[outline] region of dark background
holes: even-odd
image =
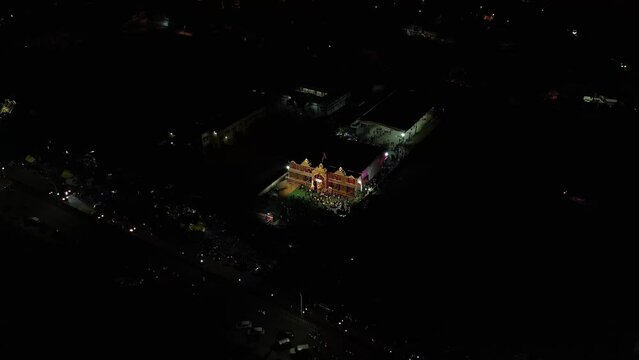
[[[346,223],[316,231],[301,250],[304,255],[284,262],[279,272],[296,274],[286,281],[307,283],[309,296],[347,302],[361,317],[376,317],[384,333],[407,332],[414,343],[439,344],[450,342],[537,353],[541,357],[629,357],[636,337],[636,256],[633,248],[636,195],[633,166],[636,152],[636,112],[585,109],[578,101],[585,94],[600,92],[636,104],[636,73],[620,76],[608,67],[611,56],[635,64],[635,8],[630,1],[546,1],[544,21],[522,12],[519,22],[505,33],[473,31],[473,25],[450,22],[448,32],[457,36],[457,45],[443,49],[398,40],[397,28],[408,16],[401,12],[371,12],[368,1],[298,2],[284,9],[274,2],[244,2],[242,11],[201,15],[208,5],[185,2],[96,2],[86,5],[60,0],[55,8],[39,2],[4,2],[0,6],[28,19],[2,29],[2,96],[20,98],[22,107],[32,110],[2,134],[2,157],[13,158],[52,136],[79,149],[94,145],[110,151],[113,161],[138,167],[133,159],[152,156],[145,142],[176,122],[190,124],[215,104],[216,94],[254,88],[277,89],[299,80],[317,60],[309,60],[300,49],[310,36],[316,44],[334,43],[335,52],[319,55],[321,63],[344,68],[340,81],[364,88],[377,83],[403,88],[437,84],[435,101],[446,109],[441,126],[396,170],[382,194]],[[223,354],[226,349],[198,331],[200,317],[206,317],[207,307],[170,288],[151,294],[121,294],[99,275],[103,268],[83,261],[83,256],[26,245],[17,231],[6,228],[1,231],[7,247],[3,252],[4,289],[19,299],[4,305],[12,337],[2,345],[48,340],[66,350],[64,339],[78,337],[78,348],[146,348],[188,349]],[[159,8],[176,15],[177,23],[205,33],[215,24],[232,23],[264,37],[265,46],[256,50],[220,40],[208,48],[215,35],[200,36],[187,45],[170,37],[148,38],[121,34],[122,24],[139,8]],[[452,66],[464,66],[474,87],[461,89],[442,86]],[[141,343],[103,341],[119,327],[144,332]],[[446,15],[472,2],[442,1],[429,5]],[[551,88],[558,88],[563,97],[558,105],[547,104],[542,97]],[[500,52],[497,44],[502,37],[514,39],[518,45],[513,53]],[[587,207],[574,204],[561,195],[565,189],[586,197]],[[568,42],[567,27],[577,27],[583,36],[579,43]],[[359,268],[345,268],[342,259],[357,256]],[[519,2],[502,1],[487,5],[501,10]],[[174,324],[166,333],[154,330],[156,322]],[[298,21],[294,28],[287,25],[289,15]],[[58,332],[71,324],[71,333]],[[158,337],[168,340],[158,348]]]

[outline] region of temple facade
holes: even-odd
[[[335,194],[350,198],[354,198],[358,191],[362,191],[362,180],[346,173],[340,166],[338,170],[332,172],[327,170],[321,163],[316,167],[312,167],[307,158],[301,164],[291,161],[288,166],[288,182],[298,184],[305,186],[314,191],[330,194]]]

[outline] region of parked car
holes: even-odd
[[[292,339],[294,338],[294,334],[292,331],[288,330],[282,330],[277,333],[276,338],[277,340],[281,340],[287,338]]]
[[[288,349],[292,347],[293,345],[290,338],[284,338],[275,342],[274,346],[273,346],[276,350],[280,351]]]
[[[303,345],[298,345],[289,349],[289,354],[294,355],[300,355],[309,351],[310,347],[308,344],[301,344]]]
[[[248,329],[252,328],[252,322],[247,320],[239,322],[236,325],[236,329]]]
[[[265,334],[265,329],[262,327],[254,327],[247,330],[247,335],[261,335]]]

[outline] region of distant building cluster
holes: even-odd
[[[132,17],[128,21],[124,23],[125,30],[135,32],[140,32],[156,30],[164,30],[168,29],[171,24],[169,17],[163,13],[149,12],[145,11],[141,11],[132,15]]]
[[[438,32],[433,31],[429,31],[418,25],[409,25],[405,27],[404,26],[403,30],[407,36],[415,38],[421,38],[433,41],[444,43],[449,43],[453,41],[449,38],[441,36]]]
[[[353,198],[380,172],[384,164],[389,158],[403,152],[403,146],[419,139],[416,135],[426,128],[434,117],[434,108],[428,101],[428,96],[421,92],[412,90],[408,91],[394,91],[349,126],[348,130],[338,133],[343,139],[329,139],[318,148],[309,150],[322,155],[318,166],[313,167],[307,158],[301,164],[291,160],[287,167],[288,171],[287,176],[288,183],[293,186],[303,186],[316,192]],[[308,94],[323,99],[329,96],[327,92],[310,88],[299,88],[298,92]]]
[[[16,101],[9,99],[4,99],[0,107],[0,117],[2,117],[8,115],[12,113],[16,104]]]
[[[412,37],[419,37],[434,40],[438,39],[438,34],[435,32],[430,31],[426,31],[423,27],[415,25],[410,25],[406,27],[405,26],[404,30],[407,36]]]
[[[584,96],[582,100],[586,103],[590,103],[606,105],[609,107],[613,107],[617,105],[619,100],[611,98],[608,98],[602,95],[596,95],[594,96]]]

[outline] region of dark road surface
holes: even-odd
[[[319,331],[329,346],[317,355],[342,354],[348,349],[365,358],[371,358],[369,346],[354,345],[345,335],[324,326],[300,319],[296,309],[286,309],[277,302],[260,295],[247,285],[232,283],[226,273],[222,278],[210,272],[216,267],[207,267],[205,271],[139,239],[110,226],[101,223],[54,199],[38,194],[24,186],[3,180],[4,189],[0,194],[0,215],[5,224],[15,229],[20,227],[30,240],[25,240],[17,236],[3,236],[3,247],[29,249],[23,255],[27,257],[31,251],[40,252],[32,260],[16,258],[11,262],[14,273],[30,263],[37,262],[29,271],[40,280],[30,285],[27,280],[11,285],[8,293],[15,293],[16,302],[37,300],[26,294],[43,291],[42,287],[54,288],[67,280],[56,277],[44,280],[40,272],[58,273],[71,266],[84,275],[79,279],[81,287],[66,295],[63,290],[60,298],[71,322],[96,318],[95,322],[87,326],[97,337],[92,341],[109,341],[122,335],[110,334],[101,326],[110,311],[120,312],[114,316],[124,325],[137,322],[139,317],[151,317],[148,323],[142,324],[143,329],[149,326],[169,337],[173,334],[179,339],[184,336],[169,326],[176,318],[190,328],[186,333],[190,333],[199,327],[215,341],[225,343],[227,339],[246,351],[263,357],[269,353],[278,330],[292,330],[295,334],[294,344],[314,344],[306,335],[312,331]],[[152,284],[152,277],[138,287],[128,287],[117,284],[117,279],[134,272],[140,263],[155,266],[167,266],[179,274],[180,280],[172,282]],[[265,335],[249,339],[244,330],[227,331],[241,320],[251,320],[255,325],[265,327]],[[38,249],[43,240],[45,249],[51,250],[50,255],[65,258],[63,265],[53,258],[42,260],[39,256],[47,256],[47,250]],[[289,354],[273,352],[270,358],[286,358]],[[141,309],[140,299],[151,301],[149,308]],[[29,217],[38,217],[39,225],[29,223]],[[193,317],[185,320],[179,315],[183,311]],[[148,335],[139,334],[140,345],[144,343]],[[33,324],[44,326],[49,322],[43,319],[42,325],[37,318]],[[166,320],[165,325],[150,326],[162,319]],[[23,293],[20,288],[33,286],[29,292]],[[126,341],[138,341],[135,333]],[[56,317],[42,308],[43,315]],[[257,309],[266,309],[266,315],[259,314]],[[77,308],[66,301],[77,301]],[[155,316],[150,316],[151,309],[158,311]],[[177,307],[168,306],[174,300]],[[61,349],[69,344],[59,343]],[[197,336],[190,340],[196,344]],[[21,245],[14,241],[25,241]],[[78,299],[68,299],[77,295]]]

